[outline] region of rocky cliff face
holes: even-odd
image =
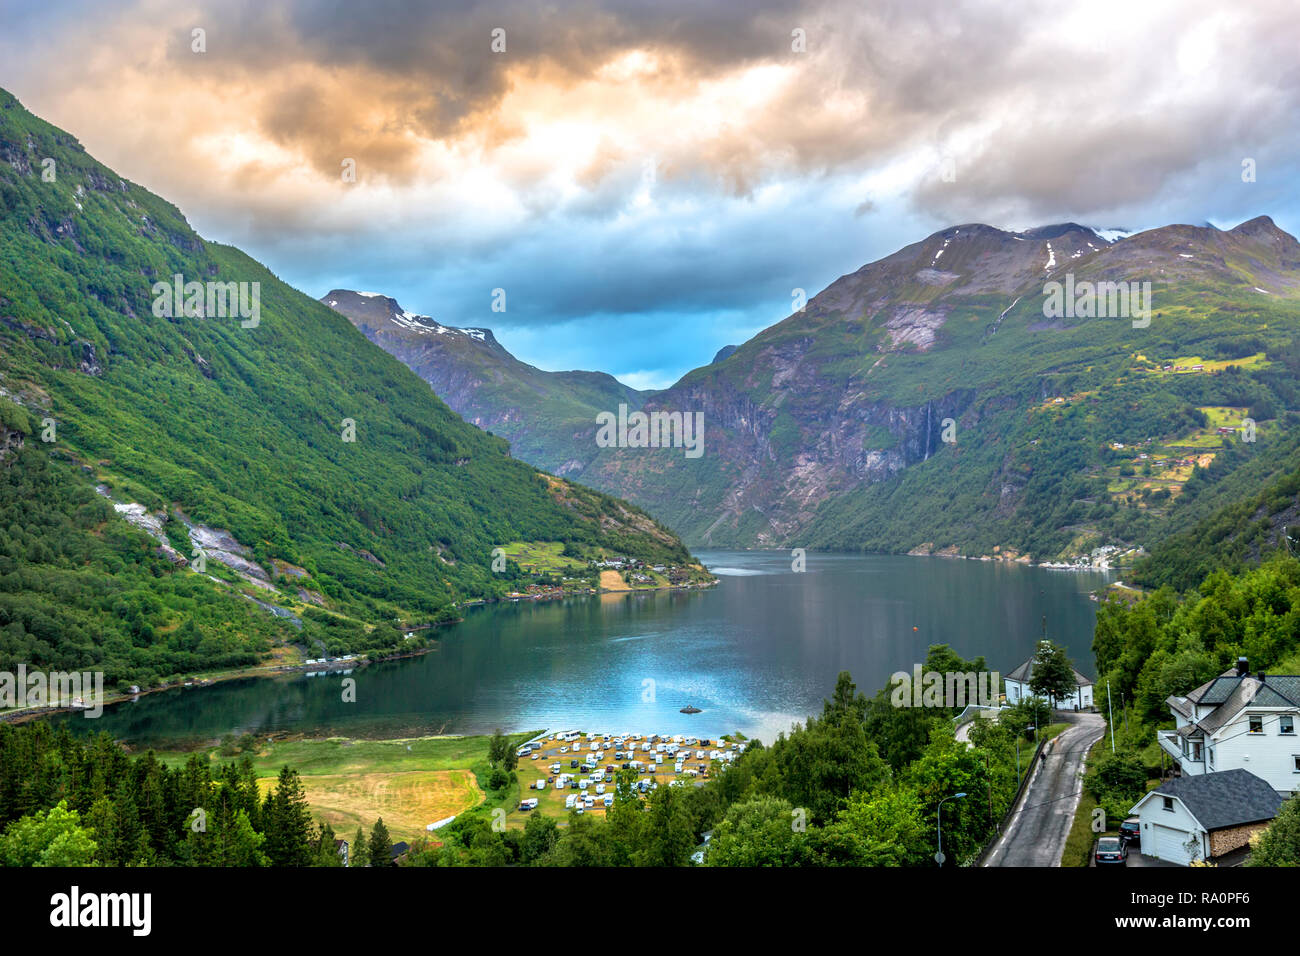
[[[10,429],[0,426],[0,462],[4,461],[6,457],[22,448],[24,443],[24,435],[19,431]]]

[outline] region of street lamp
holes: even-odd
[[[938,804],[937,819],[938,826],[937,833],[938,848],[934,858],[938,865],[942,866],[945,860],[942,848],[941,817],[943,803],[948,800],[965,798],[967,795],[964,791],[942,799]]]

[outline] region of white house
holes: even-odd
[[[1032,657],[1006,675],[1005,682],[1007,702],[1014,705],[1026,698],[1035,696],[1030,687],[1034,662]],[[1076,688],[1073,694],[1058,701],[1055,697],[1049,697],[1049,703],[1054,709],[1065,710],[1083,710],[1093,706],[1093,682],[1072,668],[1076,683]]]
[[[1284,798],[1264,780],[1247,770],[1233,770],[1171,779],[1139,800],[1129,813],[1137,816],[1140,824],[1140,848],[1143,855],[1183,865],[1196,861],[1211,861],[1248,844],[1251,836],[1275,817]]]
[[[1300,676],[1286,675],[1249,674],[1246,658],[1239,659],[1237,666],[1184,695],[1166,698],[1177,726],[1157,733],[1160,745],[1173,759],[1176,767],[1183,776],[1196,776],[1237,769],[1248,770],[1282,794],[1293,795],[1300,791],[1300,736],[1296,736],[1300,718]]]

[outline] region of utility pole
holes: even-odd
[[[1115,749],[1113,725],[1113,709],[1111,703],[1111,693],[1109,681],[1107,681],[1108,701],[1108,715],[1110,727],[1110,732],[1112,747],[1112,753],[1115,754]]]

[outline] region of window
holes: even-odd
[[[1213,748],[1209,748],[1207,752],[1208,758],[1208,767],[1213,768],[1215,763],[1214,752]]]
[[[1294,718],[1290,715],[1282,715],[1279,719],[1279,734],[1290,735],[1294,734]]]
[[[1300,755],[1293,755],[1294,768],[1294,772],[1300,773]]]
[[[1198,741],[1192,743],[1192,756],[1193,760],[1199,762],[1202,758],[1202,743]]]
[[[1170,812],[1174,812],[1174,802],[1172,797],[1163,797],[1163,809]],[[1300,762],[1300,756],[1296,759]]]
[[[1249,723],[1249,733],[1254,734],[1263,734],[1263,717],[1260,715],[1249,715],[1248,719]]]

